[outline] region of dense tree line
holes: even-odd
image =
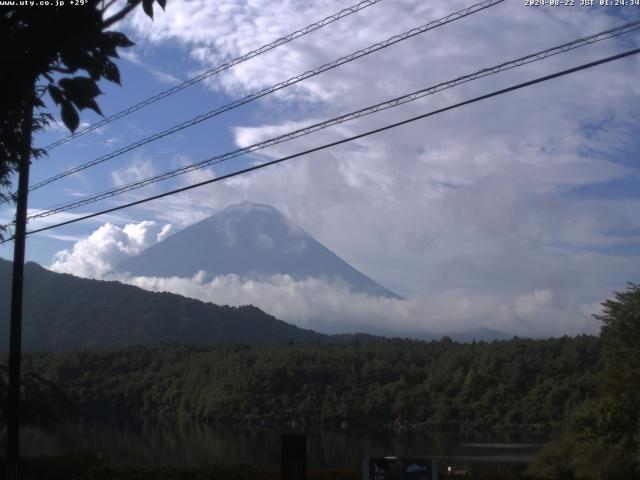
[[[173,345],[127,347],[119,350],[32,354],[25,358],[24,365],[61,387],[77,407],[93,413],[124,412],[141,415],[186,416],[206,421],[261,422],[295,420],[302,423],[339,425],[343,422],[436,428],[551,428],[559,424],[567,412],[595,395],[600,361],[600,341],[596,336],[544,340],[513,339],[499,342],[457,343],[448,338],[431,342],[391,340],[349,345],[297,345],[263,346],[236,344],[223,344],[208,347]]]

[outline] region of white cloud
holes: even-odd
[[[52,239],[61,241],[70,242],[77,242],[82,241],[83,237],[76,235],[62,235],[54,233],[44,232],[42,235]]]
[[[130,62],[145,69],[147,71],[157,80],[161,83],[168,85],[175,85],[181,83],[180,79],[168,73],[154,67],[142,60],[138,54],[132,51],[120,51],[120,56]]]
[[[150,160],[140,157],[136,157],[133,162],[122,168],[113,170],[111,174],[112,180],[115,186],[118,187],[134,182],[145,179],[155,174],[153,164]]]
[[[472,332],[498,332],[509,335],[543,336],[597,332],[598,324],[588,313],[593,309],[593,305],[564,305],[556,300],[550,290],[539,290],[504,301],[492,295],[475,295],[463,290],[448,290],[438,294],[405,300],[374,297],[350,292],[346,286],[312,278],[296,281],[287,275],[276,275],[258,280],[244,278],[234,275],[218,276],[208,282],[203,271],[191,278],[119,277],[123,281],[153,291],[167,291],[218,304],[242,305],[252,304],[279,318],[302,327],[328,333],[367,331],[393,333],[399,335],[436,336],[447,334],[468,334]]]
[[[50,269],[60,273],[70,273],[78,276],[92,278],[104,278],[118,262],[132,256],[136,255],[146,248],[162,240],[171,233],[172,226],[168,224],[161,226],[152,221],[142,221],[144,222],[127,224],[122,228],[109,223],[103,225],[86,238],[76,242],[72,248],[60,251],[55,254]]]
[[[262,125],[258,127],[236,127],[233,129],[236,145],[241,148],[244,148],[257,143],[306,127],[320,121],[319,119],[306,119],[303,121],[293,122],[293,121],[272,125]]]

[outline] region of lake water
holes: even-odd
[[[81,421],[64,423],[48,433],[27,429],[22,432],[22,455],[29,456],[103,452],[106,463],[127,465],[159,465],[200,466],[219,463],[236,464],[277,465],[280,458],[281,433],[299,433],[276,428],[247,428],[193,423],[144,420],[132,421],[109,422]],[[360,468],[363,456],[438,457],[441,465],[486,472],[523,472],[547,438],[521,434],[479,434],[440,432],[397,432],[382,430],[311,430],[307,433],[307,461],[309,466],[324,467],[349,467]]]

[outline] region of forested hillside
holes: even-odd
[[[277,319],[253,306],[232,307],[203,302],[168,293],[156,293],[120,283],[84,279],[65,274],[54,273],[30,262],[25,265],[24,317],[23,324],[23,345],[26,350],[41,350],[58,351],[84,347],[98,348],[175,341],[190,344],[208,344],[225,340],[253,343],[268,343],[326,341],[329,337],[312,331],[299,328]],[[11,262],[0,259],[0,344],[4,350],[8,345],[8,329]]]
[[[597,388],[596,375],[600,367],[600,340],[595,337],[583,337],[540,340],[514,339],[506,342],[456,343],[447,338],[437,342],[389,340],[357,345],[302,345],[256,346],[231,344],[206,347],[171,345],[136,347],[101,352],[79,351],[60,354],[32,354],[25,357],[24,366],[60,386],[78,407],[90,412],[103,414],[113,411],[137,414],[182,415],[205,421],[261,422],[295,420],[310,424],[338,424],[344,421],[372,425],[394,423],[398,426],[425,428],[550,428],[556,426],[567,412],[593,395]]]

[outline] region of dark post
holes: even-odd
[[[306,474],[306,435],[302,434],[283,434],[282,439],[282,451],[281,474],[281,480],[305,480]]]
[[[34,81],[27,93],[23,123],[23,150],[21,154],[18,171],[19,175],[16,214],[12,285],[10,331],[9,363],[8,408],[7,437],[7,457],[9,473],[9,480],[18,480],[20,455],[19,447],[20,407],[21,346],[23,285],[26,232],[26,224],[28,193],[33,107]]]

